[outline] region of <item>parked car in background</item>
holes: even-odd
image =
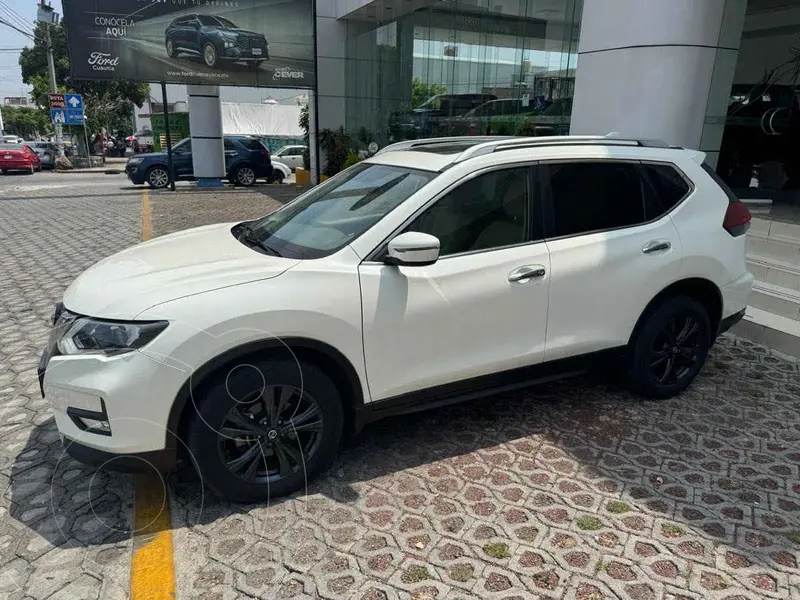
[[[287,166],[293,171],[297,168],[303,168],[303,157],[304,153],[307,149],[307,146],[301,145],[288,145],[282,147],[272,155],[273,158],[278,160]]]
[[[271,177],[267,181],[271,183],[282,183],[290,178],[292,174],[292,170],[286,164],[272,159],[272,166],[273,168]]]
[[[224,147],[226,167],[226,179],[237,185],[250,186],[258,179],[271,179],[273,170],[269,152],[256,136],[239,136],[225,135],[224,140]],[[158,189],[167,187],[171,180],[168,165],[168,157],[166,151],[157,153],[139,154],[129,159],[126,165],[126,173],[131,182],[138,185],[147,183],[150,187]],[[173,147],[173,168],[175,180],[194,179],[191,139],[186,137]]]
[[[167,53],[170,58],[177,57],[180,52],[187,52],[200,55],[206,66],[213,68],[221,61],[245,62],[256,68],[269,58],[269,48],[267,40],[263,34],[238,28],[232,21],[221,17],[204,14],[190,14],[175,19],[165,30],[165,44]]]
[[[25,143],[38,155],[42,169],[53,169],[55,166],[55,158],[57,154],[56,144],[51,142],[36,141]]]
[[[519,98],[491,100],[473,109],[461,116],[448,121],[448,135],[488,135],[493,134],[510,135],[515,133],[528,116],[537,112],[532,106],[524,106]]]
[[[392,113],[389,118],[389,130],[391,139],[396,140],[414,139],[446,132],[447,121],[453,117],[461,116],[473,109],[489,101],[498,99],[494,94],[441,94],[431,97],[418,107],[409,111],[403,111]]]
[[[1,138],[2,139],[2,143],[7,144],[20,144],[24,142],[23,139],[15,135],[6,135]]]
[[[571,97],[556,100],[539,115],[526,119],[534,124],[534,135],[541,136],[568,135],[570,126],[573,100]]]
[[[0,171],[4,174],[10,171],[24,171],[31,174],[41,170],[41,163],[37,154],[27,144],[3,143],[0,146]]]

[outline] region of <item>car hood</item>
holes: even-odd
[[[236,34],[240,34],[252,36],[264,37],[264,34],[244,29],[238,28],[231,28],[215,26],[207,26],[203,27],[210,32],[215,32],[224,34],[229,33]]]
[[[161,303],[187,296],[258,280],[276,277],[300,261],[263,254],[239,242],[230,232],[233,222],[196,228],[165,236],[128,248],[97,263],[81,274],[67,289],[64,296],[64,305],[69,310],[82,315],[115,319],[132,319],[145,310]]]

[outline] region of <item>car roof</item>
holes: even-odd
[[[368,159],[367,162],[435,171],[441,172],[459,163],[504,151],[530,149],[538,150],[536,159],[542,159],[541,154],[549,149],[559,149],[579,147],[608,148],[616,147],[625,149],[629,152],[633,150],[650,159],[667,158],[680,151],[688,153],[693,160],[700,162],[706,157],[704,153],[670,145],[660,140],[645,140],[620,138],[614,134],[603,136],[551,136],[529,137],[501,136],[468,136],[448,138],[436,138],[404,141],[387,146]]]

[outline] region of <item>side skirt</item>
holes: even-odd
[[[417,412],[463,402],[565,378],[617,364],[625,355],[626,345],[614,348],[501,372],[428,388],[373,402],[358,408],[355,413],[354,429],[356,433],[368,424],[387,417]]]

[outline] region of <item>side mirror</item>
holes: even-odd
[[[386,264],[398,266],[424,266],[433,264],[439,259],[440,245],[439,239],[429,234],[418,232],[406,232],[395,237],[388,243],[388,254],[384,261]]]

